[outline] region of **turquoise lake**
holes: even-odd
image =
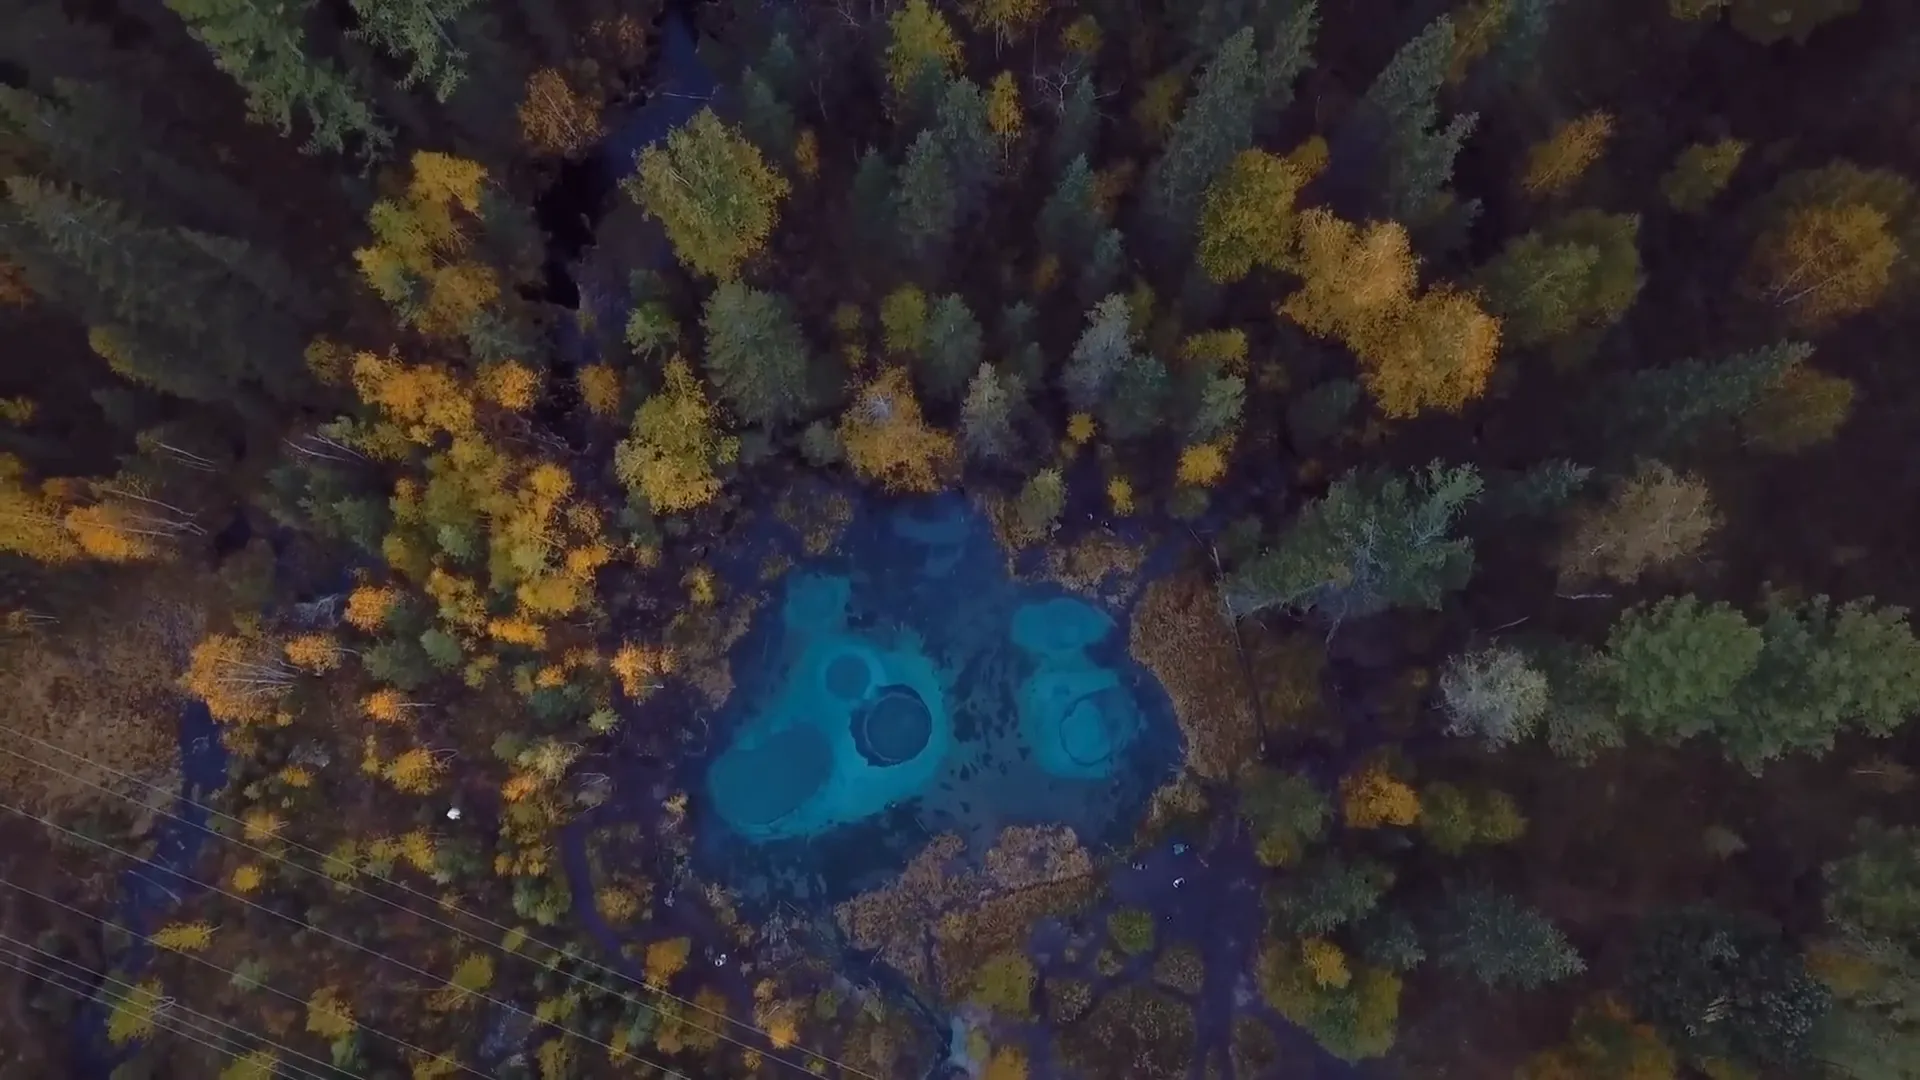
[[[735,689],[714,722],[712,747],[690,778],[701,863],[752,902],[832,903],[890,879],[932,836],[955,831],[983,849],[1005,825],[1067,823],[1092,847],[1125,844],[1137,825],[1149,795],[1177,769],[1182,742],[1163,688],[1127,654],[1127,610],[1115,600],[1015,578],[987,520],[963,498],[950,496],[861,505],[829,556],[798,559],[772,590],[730,655]],[[772,535],[753,546],[756,556],[797,550],[797,536]]]

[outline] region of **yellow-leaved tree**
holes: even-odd
[[[1325,167],[1328,153],[1325,141],[1316,137],[1284,157],[1257,150],[1242,151],[1207,191],[1200,220],[1197,259],[1202,269],[1214,282],[1229,283],[1243,279],[1256,265],[1274,270],[1287,266],[1295,232],[1294,202],[1301,190]]]
[[[694,509],[712,500],[722,487],[715,468],[735,461],[740,441],[719,431],[717,410],[685,362],[677,356],[665,366],[663,387],[647,399],[634,416],[631,434],[615,448],[615,472],[631,494],[643,498],[655,512],[669,514]]]
[[[884,55],[889,86],[897,93],[903,95],[928,72],[943,81],[957,70],[961,59],[961,47],[951,25],[941,13],[926,0],[909,0],[888,19],[890,38]]]
[[[757,147],[705,107],[689,122],[643,152],[637,173],[622,183],[629,194],[649,215],[661,222],[681,262],[692,272],[726,281],[736,278],[744,262],[764,246],[778,221],[780,205],[791,189],[788,181],[765,160]]]
[[[390,304],[406,324],[431,336],[454,338],[469,333],[480,316],[502,298],[499,274],[489,265],[473,257],[474,237],[488,180],[486,170],[475,162],[441,153],[420,150],[413,157],[411,183],[399,197],[378,200],[368,215],[375,242],[355,252],[355,259],[366,282]]]
[[[1500,320],[1486,313],[1473,296],[1445,285],[1418,294],[1416,265],[1406,230],[1396,223],[1372,223],[1362,229],[1318,207],[1300,215],[1298,269],[1306,283],[1280,306],[1281,313],[1316,335],[1340,339],[1360,362],[1366,387],[1388,417],[1409,417],[1429,407],[1454,412],[1485,391],[1500,343]]]
[[[1535,198],[1561,194],[1571,188],[1604,151],[1613,132],[1614,120],[1606,111],[1595,111],[1562,124],[1547,138],[1530,148],[1521,181],[1522,190]]]
[[[936,492],[946,485],[957,463],[957,442],[952,435],[926,424],[904,368],[894,367],[884,371],[862,389],[842,417],[839,433],[849,462],[857,474],[896,492]]]

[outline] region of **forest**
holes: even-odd
[[[0,0],[0,1080],[366,1080],[821,1077],[849,1080],[1252,1080],[1311,1077],[1554,1080],[1920,1080],[1919,525],[1920,243],[1920,5],[1859,0]]]

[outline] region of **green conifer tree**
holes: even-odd
[[[1189,249],[1206,190],[1239,152],[1253,142],[1255,114],[1265,86],[1255,47],[1253,28],[1244,28],[1222,44],[1199,79],[1196,90],[1168,137],[1166,148],[1150,167],[1145,180],[1147,216],[1154,226],[1157,241],[1183,251]]]
[[[165,0],[167,7],[181,17],[191,35],[210,50],[217,66],[236,81],[246,94],[249,112],[254,121],[272,124],[283,133],[291,133],[297,114],[311,126],[306,150],[341,152],[353,138],[362,157],[378,158],[391,143],[391,131],[382,124],[360,91],[336,65],[312,54],[303,27],[308,5],[300,0]]]
[[[925,345],[917,370],[918,380],[929,398],[940,401],[953,401],[965,389],[968,381],[980,367],[983,344],[983,330],[962,298],[955,293],[941,296],[932,306],[926,322]]]
[[[737,282],[726,282],[713,292],[705,305],[703,327],[706,337],[706,368],[718,395],[748,423],[772,425],[798,418],[814,405],[808,346],[786,300],[777,294],[755,290]]]

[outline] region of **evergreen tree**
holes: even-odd
[[[809,348],[786,300],[777,294],[755,290],[736,282],[725,282],[706,301],[703,324],[706,340],[706,367],[717,392],[746,422],[770,426],[797,418],[814,405],[810,379]]]
[[[1084,257],[1093,247],[1101,232],[1101,219],[1097,208],[1094,176],[1085,156],[1077,156],[1068,166],[1042,206],[1038,222],[1039,236],[1044,249],[1066,262]]]
[[[950,247],[960,220],[961,209],[949,163],[935,131],[924,131],[914,141],[900,170],[892,202],[892,210],[905,257],[925,267],[936,267]]]
[[[978,217],[984,210],[987,193],[996,175],[996,165],[999,155],[985,96],[978,85],[962,77],[949,84],[938,107],[936,128],[940,149],[946,160],[948,177],[959,220],[963,224]]]
[[[1012,457],[1016,443],[1012,425],[1012,413],[1016,399],[1015,388],[989,364],[981,363],[970,381],[961,410],[961,428],[964,447],[970,458],[1003,463]]]
[[[1315,860],[1279,897],[1279,906],[1290,929],[1301,936],[1322,936],[1358,920],[1374,909],[1395,880],[1391,868],[1377,860],[1365,857],[1349,860],[1337,854],[1327,854]]]
[[[1657,1026],[1675,1047],[1695,1060],[1716,1058],[1760,1068],[1803,1069],[1810,1055],[1812,1033],[1832,1002],[1829,993],[1809,974],[1800,955],[1776,928],[1757,918],[1703,907],[1658,914],[1642,925],[1630,962],[1627,985],[1635,1013]]]
[[[399,85],[410,87],[426,84],[437,101],[447,102],[462,82],[469,56],[455,41],[456,21],[475,4],[475,0],[350,0],[359,23],[354,35],[372,43],[386,53],[410,64]]]
[[[1172,250],[1187,250],[1207,189],[1253,139],[1256,111],[1265,86],[1254,45],[1254,31],[1247,27],[1229,38],[1216,53],[1198,81],[1196,91],[1169,136],[1165,150],[1149,168],[1145,179],[1147,216],[1156,229],[1156,242]]]
[[[24,176],[6,180],[9,205],[0,215],[0,242],[24,267],[37,292],[65,306],[92,326],[110,327],[118,361],[158,389],[198,400],[245,400],[249,387],[257,384],[291,401],[309,388],[303,369],[301,320],[315,311],[288,268],[236,241],[178,229],[148,227],[132,221],[118,205]]]
[[[1449,889],[1436,916],[1434,939],[1436,958],[1443,966],[1471,973],[1488,987],[1510,986],[1532,989],[1579,974],[1586,965],[1558,929],[1542,915],[1504,893],[1480,887],[1456,887]]]
[[[1358,382],[1348,379],[1339,379],[1322,383],[1294,399],[1287,407],[1286,422],[1295,449],[1305,453],[1338,434],[1363,393]]]
[[[984,332],[962,298],[956,294],[946,294],[934,304],[927,319],[922,363],[918,366],[919,380],[927,395],[937,400],[950,401],[958,397],[980,365]]]
[[[1072,91],[1061,102],[1050,140],[1048,155],[1053,171],[1060,174],[1077,158],[1091,158],[1097,148],[1100,116],[1096,91],[1091,76],[1084,75],[1074,82]]]
[[[1164,416],[1164,405],[1169,389],[1168,374],[1164,364],[1156,357],[1143,352],[1133,352],[1122,362],[1104,396],[1097,414],[1107,433],[1116,441],[1129,441],[1146,435],[1158,427]]]
[[[1437,461],[1411,483],[1399,475],[1351,473],[1334,484],[1326,496],[1310,504],[1269,549],[1228,574],[1221,587],[1228,612],[1237,618],[1274,606],[1317,612],[1334,623],[1398,606],[1437,607],[1444,593],[1463,587],[1473,571],[1472,541],[1450,535],[1456,519],[1481,490],[1481,481],[1473,466],[1444,468]]]
[[[743,132],[747,138],[771,155],[783,157],[792,150],[795,134],[795,122],[792,110],[780,97],[768,80],[750,66],[742,75],[740,85]]]
[[[1062,387],[1071,407],[1077,412],[1091,412],[1098,408],[1106,396],[1108,388],[1132,355],[1133,337],[1131,326],[1131,311],[1124,296],[1115,294],[1105,298],[1088,314],[1089,324],[1077,341],[1062,375]]]
[[[1605,417],[1609,447],[1655,454],[1683,447],[1706,433],[1714,422],[1732,420],[1750,409],[1773,384],[1811,355],[1812,346],[1798,342],[1783,342],[1717,361],[1685,360],[1668,366],[1645,369],[1613,377],[1597,399],[1598,411]]]
[[[1209,443],[1229,435],[1239,426],[1245,396],[1245,379],[1237,375],[1227,375],[1213,370],[1201,370],[1186,378],[1188,405],[1182,410],[1185,417],[1182,433],[1189,444]]]
[[[1419,226],[1431,222],[1443,207],[1441,193],[1451,175],[1455,156],[1478,122],[1475,113],[1458,114],[1444,129],[1435,129],[1438,117],[1437,93],[1444,80],[1453,49],[1454,30],[1451,18],[1442,15],[1399,51],[1371,85],[1357,112],[1356,127],[1350,130],[1341,148],[1358,145],[1375,156],[1382,187],[1376,205],[1385,217]]]
[[[0,133],[39,152],[51,177],[118,201],[142,219],[239,234],[258,228],[264,216],[255,197],[219,174],[183,164],[160,149],[156,132],[136,101],[123,99],[101,84],[57,80],[50,94],[0,85]]]
[[[1090,304],[1110,291],[1118,281],[1125,266],[1125,248],[1123,235],[1117,227],[1102,231],[1087,256],[1076,282],[1076,296],[1083,304]]]
[[[307,150],[342,152],[350,138],[358,140],[358,152],[370,158],[384,154],[392,136],[342,70],[310,53],[303,25],[308,5],[300,0],[165,0],[167,7],[181,17],[191,35],[209,49],[217,66],[238,83],[246,95],[250,116],[258,122],[271,123],[283,133],[291,133],[297,112],[311,127]]]
[[[869,148],[860,159],[849,190],[845,212],[849,227],[848,231],[859,251],[887,250],[896,245],[895,229],[897,220],[894,172],[878,149]]]

